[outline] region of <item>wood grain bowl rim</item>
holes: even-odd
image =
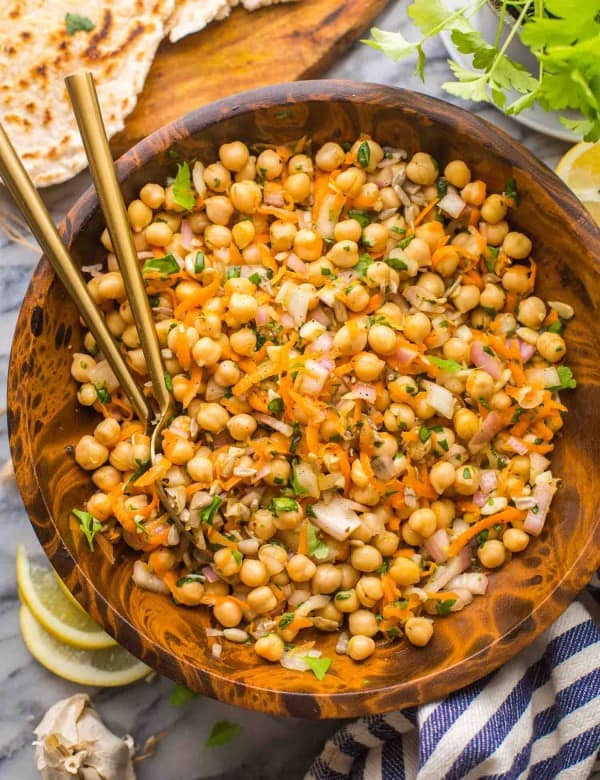
[[[600,562],[600,513],[577,558],[548,595],[510,631],[510,642],[505,634],[454,665],[404,682],[368,689],[326,694],[286,691],[245,683],[183,660],[144,634],[145,639],[155,652],[154,669],[180,682],[186,682],[179,666],[189,665],[200,673],[205,685],[205,693],[230,703],[277,714],[323,717],[318,701],[328,699],[326,718],[372,713],[375,698],[380,712],[423,703],[474,682],[510,659],[548,628],[587,583]],[[543,188],[553,192],[555,203],[586,243],[593,262],[600,272],[600,232],[585,209],[557,176],[520,144],[502,131],[479,117],[443,101],[403,89],[349,81],[319,80],[279,84],[235,95],[191,112],[148,136],[121,157],[116,164],[119,180],[123,181],[157,155],[226,118],[294,103],[334,101],[408,110],[451,128],[458,126],[473,137],[474,143],[493,150],[534,177]],[[16,479],[30,517],[43,514],[43,523],[49,523],[54,532],[49,536],[39,532],[39,525],[31,521],[50,561],[61,575],[76,574],[78,587],[75,596],[120,643],[135,653],[139,646],[137,629],[108,603],[79,566],[66,545],[43,496],[25,488],[37,477],[26,469],[23,459],[15,463]],[[61,225],[61,231],[69,246],[99,207],[95,191],[90,187],[79,198]],[[35,270],[20,311],[16,332],[28,325],[33,307],[35,284],[52,279],[53,273],[47,260],[43,256]],[[22,417],[17,427],[32,462],[28,427]],[[96,600],[107,607],[114,619],[114,632],[96,606]],[[13,408],[18,396],[16,385],[9,381],[8,409]],[[13,454],[17,431],[9,424],[10,441]],[[11,350],[9,377],[14,368],[17,357]],[[486,664],[473,663],[483,657]]]

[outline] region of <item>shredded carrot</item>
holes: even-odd
[[[306,520],[302,523],[298,537],[297,554],[302,555],[307,555],[308,551],[308,521]]]
[[[413,225],[415,227],[422,223],[427,215],[429,214],[439,200],[439,198],[435,198],[426,205],[419,213],[415,219]]]
[[[266,361],[257,368],[255,372],[245,375],[232,389],[233,394],[238,397],[247,392],[252,386],[261,382],[268,378],[279,374],[281,370],[281,366],[279,362]]]
[[[211,282],[207,285],[198,290],[195,294],[190,296],[176,306],[174,314],[175,319],[181,320],[189,309],[199,308],[216,295],[220,285],[220,279],[219,275],[215,274]]]
[[[453,557],[472,539],[476,537],[481,531],[488,529],[498,524],[506,524],[524,520],[526,516],[527,512],[511,507],[499,512],[485,517],[475,523],[468,529],[463,532],[450,543],[448,550],[448,556]]]
[[[133,484],[134,487],[139,488],[146,487],[161,480],[169,470],[172,464],[167,458],[163,457],[149,469],[140,476]]]

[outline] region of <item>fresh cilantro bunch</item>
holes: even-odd
[[[406,11],[423,37],[412,43],[401,34],[372,28],[372,40],[364,41],[397,61],[416,53],[417,57],[416,72],[424,79],[425,56],[422,44],[444,30],[449,31],[454,44],[461,53],[472,55],[472,68],[468,69],[449,61],[455,80],[444,84],[443,88],[452,95],[475,101],[492,102],[508,114],[517,114],[537,102],[544,110],[561,111],[575,108],[583,117],[577,120],[560,117],[563,124],[588,141],[600,140],[600,0],[493,0],[498,10],[498,26],[494,43],[486,42],[470,20],[489,0],[471,0],[452,12],[440,0],[414,0]],[[524,66],[508,56],[508,47],[517,35],[538,62],[537,73],[530,73]],[[509,13],[514,23],[505,27]],[[508,103],[516,91],[518,97]]]

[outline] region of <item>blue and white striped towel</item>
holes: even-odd
[[[587,606],[593,611],[596,604],[589,598],[584,602],[575,602],[552,626],[549,630],[516,658],[496,672],[442,700],[417,708],[363,718],[343,727],[330,739],[304,780],[526,780],[584,780],[593,772],[596,755],[600,747],[600,628]]]

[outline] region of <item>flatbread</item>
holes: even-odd
[[[261,7],[292,1],[293,0],[240,0],[202,0],[175,0],[175,10],[168,24],[169,40],[175,42],[188,35],[203,30],[212,20],[222,20],[228,16],[232,8],[240,4],[248,11],[254,11]]]
[[[159,44],[166,33],[165,24],[174,9],[174,0],[39,0],[9,0],[0,17],[0,119],[36,185],[41,187],[67,180],[86,167],[87,163],[64,83],[64,76],[80,68],[90,69],[94,75],[104,119],[109,137],[123,129],[125,118],[134,107]],[[92,21],[95,29],[68,34],[65,19],[67,13],[74,13]]]

